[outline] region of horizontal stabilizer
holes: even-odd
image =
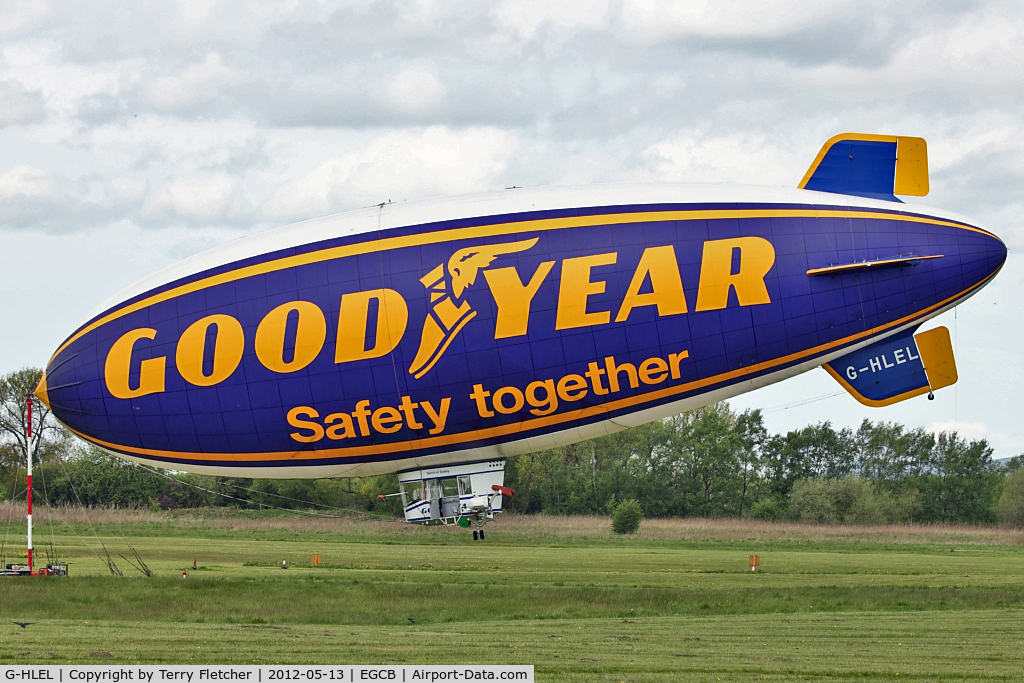
[[[846,133],[834,137],[827,141],[808,170],[798,187],[804,189],[898,201],[895,195],[923,196],[928,194],[929,184],[926,142],[923,138]]]
[[[948,331],[944,326],[915,335],[915,328],[887,338],[851,353],[823,366],[858,402],[871,407],[886,406],[954,384],[957,380],[957,373]]]
[[[808,269],[805,273],[810,276],[819,275],[834,275],[838,273],[859,272],[872,268],[876,270],[885,268],[917,265],[919,261],[943,258],[942,254],[936,255],[912,255],[870,260],[865,260],[844,264]]]

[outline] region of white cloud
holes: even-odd
[[[362,149],[329,159],[304,175],[281,186],[258,211],[262,219],[282,221],[299,220],[350,208],[391,200],[396,201],[439,194],[467,192],[492,188],[495,177],[505,169],[517,146],[515,137],[498,129],[484,128],[455,131],[440,126],[418,131],[389,132],[378,136]]]
[[[62,218],[61,213],[79,213],[80,206],[73,196],[73,185],[70,180],[62,176],[49,174],[28,164],[22,163],[0,173],[0,225],[14,227],[24,227],[34,225],[48,227]]]
[[[105,180],[97,176],[84,176],[74,180],[64,175],[49,172],[26,163],[22,163],[0,172],[0,228],[38,229],[50,232],[69,232],[92,228],[100,222],[112,220],[140,202],[146,183],[138,178],[116,178]]]
[[[0,128],[15,125],[37,123],[44,120],[46,113],[45,105],[42,95],[37,91],[30,91],[22,84],[15,80],[0,81]]]
[[[927,427],[927,431],[933,432],[937,435],[943,432],[957,432],[959,436],[969,441],[983,439],[988,435],[989,431],[988,425],[983,422],[969,422],[951,420],[940,422],[934,422]]]
[[[182,112],[210,102],[222,97],[224,88],[232,81],[233,72],[223,62],[221,55],[215,52],[209,52],[202,62],[190,65],[176,75],[157,78],[149,83],[142,89],[141,98],[142,102],[155,110],[163,112]]]
[[[45,199],[52,198],[61,192],[61,180],[48,175],[43,171],[26,164],[20,164],[3,172],[0,176],[0,198],[7,201],[12,201],[20,198],[27,199]]]
[[[240,179],[221,173],[216,173],[203,177],[169,180],[152,192],[146,199],[139,214],[140,220],[145,223],[164,224],[183,223],[211,227],[236,222],[249,214],[247,203],[240,189]]]
[[[105,192],[108,203],[115,204],[126,204],[141,201],[144,197],[147,185],[143,179],[137,177],[123,176],[110,179],[105,183]]]
[[[51,3],[45,0],[5,0],[0,6],[0,36],[14,36],[37,28],[44,24],[51,15]]]
[[[447,91],[445,87],[438,79],[430,65],[420,64],[412,64],[399,71],[392,80],[389,89],[390,98],[396,105],[404,109],[415,110],[422,110],[437,104],[443,99]]]
[[[772,185],[794,185],[795,181],[791,174],[792,156],[763,134],[738,133],[726,134],[716,133],[708,126],[681,130],[649,147],[643,155],[660,180],[683,182],[706,182]]]
[[[758,37],[778,37],[819,24],[825,19],[836,15],[848,2],[829,2],[820,0],[773,2],[755,1],[743,2],[715,2],[708,0],[678,0],[671,2],[643,1],[624,3],[622,9],[622,23],[626,31],[650,41],[660,40],[687,35],[722,36],[751,38]],[[854,3],[862,6],[869,3]]]
[[[607,0],[581,0],[558,2],[550,2],[546,0],[527,0],[516,2],[501,2],[494,5],[493,14],[501,27],[510,29],[517,41],[527,42],[541,37],[545,40],[550,53],[552,48],[559,47],[569,40],[573,35],[586,30],[597,30],[608,23],[610,4]]]

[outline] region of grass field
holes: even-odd
[[[70,579],[9,579],[0,583],[0,619],[37,622],[26,628],[0,626],[0,663],[487,663],[536,664],[538,680],[602,681],[755,680],[1020,680],[1024,674],[1024,532],[970,527],[825,527],[732,520],[648,520],[636,537],[614,537],[607,520],[592,518],[507,517],[488,527],[487,541],[476,542],[463,530],[411,526],[384,520],[305,518],[274,513],[215,511],[167,513],[68,510],[54,515],[52,529],[44,514],[37,514],[36,548],[42,556],[51,539],[71,566]],[[23,547],[24,524],[19,509],[0,506],[9,550]],[[131,544],[157,575],[149,579],[128,565]],[[104,546],[126,576],[113,578],[105,566]],[[760,572],[749,572],[748,555],[761,555]],[[313,552],[322,554],[323,566],[309,566]],[[195,557],[200,568],[180,579]]]

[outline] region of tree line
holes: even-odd
[[[510,504],[518,511],[569,514],[609,514],[620,500],[637,499],[646,517],[744,517],[836,523],[936,522],[987,523],[996,521],[1011,502],[1003,494],[1017,490],[1006,481],[1015,477],[1024,483],[1020,455],[1006,464],[994,462],[992,449],[984,439],[968,441],[955,432],[934,433],[889,422],[863,421],[857,429],[835,429],[828,421],[783,434],[768,434],[759,409],[736,413],[724,402],[597,439],[508,460],[508,484],[522,491]],[[1005,522],[1024,525],[1024,517],[1003,516]]]
[[[993,450],[984,439],[967,441],[955,432],[934,433],[893,423],[864,421],[856,430],[821,423],[783,434],[768,434],[760,410],[736,412],[723,402],[601,438],[508,459],[505,484],[518,491],[505,507],[520,513],[608,515],[622,500],[637,500],[645,517],[738,517],[830,523],[943,522],[1024,524],[1024,455],[1003,464],[993,461]],[[181,508],[220,506],[286,508],[352,508],[401,512],[397,500],[377,497],[398,490],[395,474],[361,479],[281,480],[217,477],[154,470],[112,457],[72,436],[43,409],[34,420],[38,437],[30,444],[24,443],[25,396],[38,382],[40,370],[27,369],[0,377],[0,499],[24,498],[25,447],[34,449],[36,487],[49,505]]]

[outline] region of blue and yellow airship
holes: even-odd
[[[357,476],[492,460],[603,435],[744,393],[823,365],[859,402],[878,407],[932,392],[958,379],[945,328],[918,333],[919,325],[973,295],[997,274],[1007,255],[998,237],[957,215],[903,203],[896,196],[928,193],[926,145],[920,138],[846,134],[828,140],[797,189],[657,184],[507,190],[490,194],[376,206],[263,232],[194,256],[129,287],[93,312],[52,354],[37,394],[72,432],[114,455],[165,468],[220,475],[283,478]]]

